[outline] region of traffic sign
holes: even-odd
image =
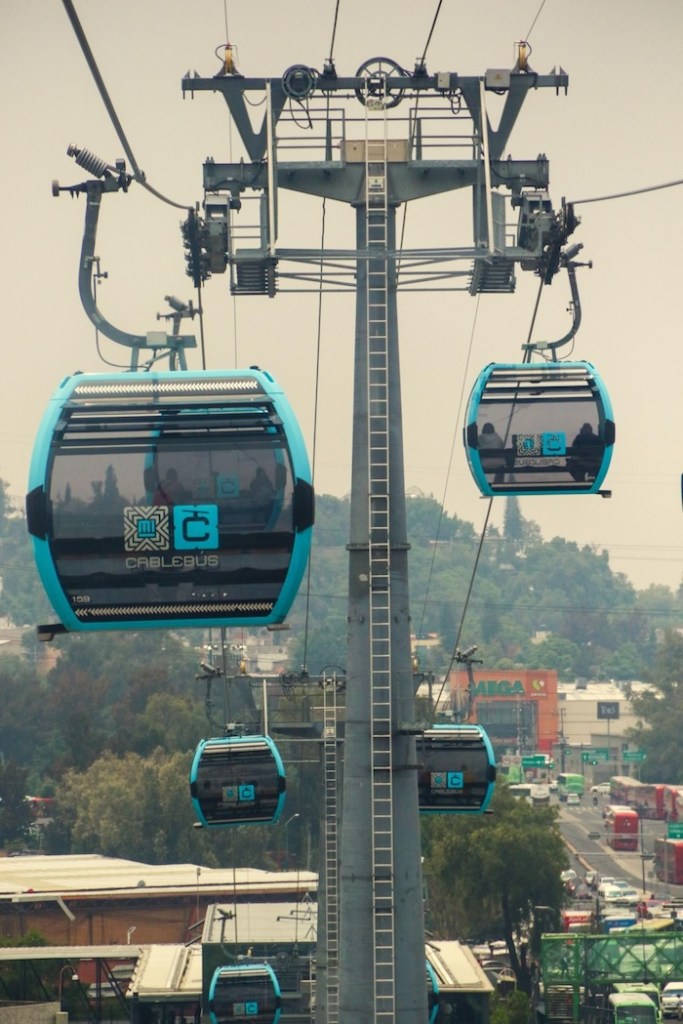
[[[644,751],[640,750],[633,750],[631,751],[627,750],[622,753],[622,758],[624,761],[635,762],[639,762],[645,760],[647,755]]]
[[[683,839],[683,822],[676,822],[674,823],[670,822],[667,826],[667,835],[669,839]]]
[[[547,764],[547,756],[543,754],[534,754],[536,755],[522,756],[522,765],[524,768],[537,767],[545,767]]]
[[[606,748],[596,748],[583,751],[581,755],[582,762],[592,764],[600,762],[607,762],[610,760],[609,755],[609,750]]]

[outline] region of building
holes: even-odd
[[[551,753],[558,736],[558,686],[557,673],[553,670],[477,670],[473,672],[474,686],[471,690],[467,671],[456,667],[449,675],[448,681],[454,710],[468,713],[469,720],[481,725],[486,729],[497,755],[531,752]]]
[[[638,723],[628,695],[643,685],[635,682],[623,687],[611,682],[558,683],[555,670],[478,670],[473,672],[474,684],[471,694],[467,672],[459,667],[450,673],[449,684],[453,710],[486,728],[500,762],[527,754],[542,753],[551,755],[556,771],[571,771],[589,775],[593,781],[601,781],[617,774],[630,774],[638,768],[640,755],[628,738],[628,732]]]
[[[88,856],[3,858],[0,876],[0,918],[4,937],[24,935],[30,926],[47,933],[54,944],[48,947],[0,947],[0,986],[7,972],[26,964],[32,969],[20,973],[28,979],[39,976],[48,1001],[23,1007],[0,1005],[0,1024],[47,1024],[57,1016],[58,1024],[67,1024],[67,1012],[88,1006],[91,1021],[130,1019],[131,1024],[197,1024],[206,1017],[207,989],[216,966],[257,959],[268,961],[276,972],[282,992],[282,1024],[310,1024],[315,998],[317,955],[317,877],[311,872],[272,873],[251,869],[211,869],[189,865],[154,866]],[[489,1024],[489,1002],[493,986],[470,949],[454,941],[427,942],[425,952],[438,986],[439,1020],[457,1019],[463,1024]],[[125,935],[125,941],[86,940],[104,933]],[[54,937],[66,932],[73,938],[68,942],[57,942]],[[51,1015],[42,1012],[47,1004]]]

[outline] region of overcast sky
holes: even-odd
[[[578,272],[584,321],[571,356],[592,361],[605,379],[614,408],[618,439],[606,484],[614,497],[530,497],[522,500],[522,514],[538,523],[546,540],[555,536],[608,549],[612,568],[643,588],[655,582],[678,588],[683,568],[681,505],[682,367],[680,339],[683,225],[683,188],[675,187],[575,207],[583,221],[574,237],[594,267]],[[72,185],[88,176],[65,155],[69,142],[86,147],[110,163],[124,155],[60,0],[0,0],[3,239],[0,266],[4,285],[0,473],[14,495],[24,495],[34,434],[49,396],[63,376],[76,370],[103,372],[92,327],[80,304],[77,283],[84,199],[51,198],[51,179]],[[427,69],[479,76],[488,68],[512,68],[517,40],[530,40],[532,69],[543,74],[560,65],[570,76],[568,95],[549,89],[529,93],[507,148],[514,159],[550,158],[550,191],[554,204],[653,187],[682,178],[683,4],[678,0],[468,0],[444,0],[427,53]],[[215,51],[229,38],[237,46],[239,71],[248,76],[278,77],[294,63],[321,69],[330,52],[335,10],[334,0],[300,0],[296,5],[264,0],[75,0],[75,6],[136,160],[155,189],[183,204],[201,201],[203,160],[234,161],[244,154],[222,98],[205,92],[183,101],[180,81],[189,68],[208,78],[219,71]],[[462,291],[399,298],[406,480],[480,528],[487,508],[468,472],[461,437],[465,400],[478,371],[491,361],[520,361],[536,301],[538,278],[519,272],[516,293],[473,298]],[[166,294],[195,298],[184,265],[179,226],[183,214],[134,184],[128,193],[104,198],[96,252],[108,277],[97,294],[103,314],[118,327],[137,334],[158,328]],[[226,276],[215,275],[204,290],[207,366],[261,365],[282,382],[313,451],[319,304],[315,294],[231,299]],[[354,301],[352,294],[322,298],[315,470],[317,491],[341,496],[349,492]],[[340,0],[333,56],[339,75],[352,75],[363,61],[382,55],[411,70],[425,48],[438,0]],[[463,196],[453,192],[446,200],[421,200],[407,207],[404,244],[471,245],[470,219],[462,216]],[[320,244],[321,200],[280,192],[280,247]],[[561,337],[569,327],[567,275],[559,275],[542,297],[533,340]],[[327,204],[326,239],[331,246],[354,246],[354,213],[342,204]],[[124,351],[103,339],[104,358],[119,362]],[[496,500],[491,522],[502,527],[505,499]],[[200,367],[199,354],[189,356],[191,369]]]

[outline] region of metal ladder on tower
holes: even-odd
[[[323,682],[323,748],[324,770],[324,845],[326,893],[325,900],[326,917],[325,926],[327,970],[326,988],[327,1002],[327,1024],[339,1024],[339,895],[338,840],[338,754],[337,731],[337,679],[335,673],[331,679],[325,678]]]
[[[385,95],[375,87],[374,95],[366,94],[365,187],[366,219],[366,247],[368,251],[367,294],[367,376],[369,532],[369,597],[371,720],[373,931],[374,979],[374,1022],[393,1024],[395,1013],[394,849],[392,797],[392,697],[389,478],[389,387],[387,223],[387,121]],[[369,115],[376,110],[381,116],[382,138],[370,138],[370,126],[380,120]]]

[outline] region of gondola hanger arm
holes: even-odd
[[[526,362],[531,353],[549,351],[553,362],[557,360],[557,350],[572,341],[579,329],[582,318],[582,311],[576,276],[577,268],[586,266],[592,269],[592,262],[577,262],[573,257],[577,255],[584,246],[580,243],[576,243],[560,255],[560,263],[567,271],[570,285],[571,297],[569,308],[572,314],[572,324],[569,330],[560,338],[554,341],[539,341],[522,344]]]

